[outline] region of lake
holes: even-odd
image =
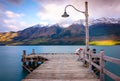
[[[27,71],[22,68],[22,61],[21,63],[22,51],[25,50],[26,50],[27,54],[30,54],[33,48],[34,50],[35,48],[35,52],[38,53],[74,53],[77,48],[85,48],[85,46],[0,46],[0,81],[21,81],[28,73]],[[120,46],[90,46],[91,49],[96,48],[98,53],[101,49],[105,50],[105,55],[113,57],[118,58],[120,59]],[[120,69],[119,71],[120,66],[118,65],[113,64],[108,62],[107,61],[105,67],[109,70],[116,74],[120,76]],[[114,81],[108,77],[105,76],[105,81]]]

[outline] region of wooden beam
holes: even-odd
[[[24,64],[23,67],[30,73],[33,71],[30,71]]]
[[[120,65],[120,59],[115,58],[107,56],[104,56],[104,60],[114,63]]]
[[[103,72],[116,81],[120,81],[120,77],[119,77],[116,75],[105,69],[103,69]]]
[[[95,63],[91,61],[91,64],[99,70],[101,69],[100,66]]]
[[[92,52],[91,57],[97,58],[100,58],[100,54],[93,54]]]

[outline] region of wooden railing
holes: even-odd
[[[111,72],[106,69],[105,68],[105,61],[111,62],[116,64],[120,65],[120,59],[115,58],[107,56],[104,55],[104,51],[100,51],[100,53],[98,54],[93,53],[90,49],[88,52],[81,53],[83,54],[83,61],[85,65],[87,61],[87,65],[88,64],[90,70],[92,70],[92,66],[93,66],[99,70],[100,74],[100,81],[104,81],[104,74],[108,75],[110,77],[114,80],[116,81],[120,81],[120,76],[118,76]],[[94,62],[93,63],[93,58],[96,58],[99,63],[100,64],[98,64]]]

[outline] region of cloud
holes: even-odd
[[[0,1],[0,11],[3,10],[4,10],[5,6],[6,5],[3,5]]]
[[[61,16],[63,13],[64,9],[66,5],[71,4],[73,5],[78,9],[82,11],[86,10],[85,9],[85,1],[88,1],[89,17],[89,18],[93,18],[108,17],[113,17],[117,18],[119,17],[120,9],[119,11],[120,7],[120,0],[36,0],[39,2],[40,6],[42,6],[40,10],[37,14],[37,15],[40,19],[41,21],[45,21],[43,20],[47,21],[52,24],[55,23],[62,23],[67,22],[67,24],[80,19],[85,19],[85,18],[84,14],[80,13],[76,11],[71,7],[68,7],[67,9],[68,14],[69,12],[70,17],[66,19],[61,18]]]
[[[40,10],[37,14],[37,15],[40,19],[40,21],[47,21],[49,25],[50,24],[54,24],[59,23],[64,25],[65,24],[67,23],[63,23],[66,22],[68,23],[66,24],[70,24],[74,21],[81,19],[79,18],[84,19],[84,14],[83,13],[79,13],[77,12],[72,8],[70,8],[67,10],[70,16],[70,17],[66,19],[61,17],[61,15],[62,15],[64,11],[64,7],[66,6],[63,5],[59,6],[56,4],[54,4],[50,3],[52,4],[47,4],[44,6],[44,10],[42,11]]]
[[[50,3],[54,4],[52,3],[58,4],[62,4],[69,1],[70,0],[66,1],[68,0],[35,0],[41,4],[52,4]]]
[[[25,21],[24,19],[23,21],[23,17],[26,16],[22,13],[17,13],[10,10],[8,10],[8,8],[9,6],[5,4],[7,4],[6,1],[8,1],[10,3],[15,4],[13,5],[22,4],[20,3],[24,0],[8,0],[4,1],[0,1],[0,32],[16,31],[17,31],[21,30],[27,27],[28,25]]]
[[[5,14],[8,18],[19,18],[25,15],[22,14],[15,13],[11,11],[6,11]]]
[[[14,31],[18,31],[23,29],[27,27],[28,24],[23,20],[23,17],[26,16],[22,13],[17,13],[10,10],[6,10],[9,9],[6,7],[8,6],[4,4],[7,2],[4,1],[4,3],[1,1],[0,2],[0,32]],[[5,0],[11,3],[16,5],[21,3],[23,0]]]
[[[9,2],[16,5],[20,4],[24,1],[22,0],[6,0]]]
[[[59,21],[61,19],[60,16],[61,11],[61,7],[56,6],[58,5],[52,4],[48,4],[48,6],[47,4],[45,8],[44,6],[45,10],[46,11],[42,12],[40,11],[37,15],[43,20],[50,19],[52,21]],[[57,7],[57,8],[56,9],[56,7]]]
[[[90,17],[94,18],[105,17],[113,17],[118,18],[119,16],[120,11],[116,10],[118,9],[120,4],[120,0],[91,0],[93,1],[89,1],[89,11]]]
[[[8,21],[8,19],[4,19],[3,22],[4,22],[6,27],[10,30],[12,31],[12,30],[16,31],[14,30],[21,30],[25,25],[26,27],[26,23],[25,22],[13,19],[9,19]]]
[[[85,9],[85,1],[88,1],[89,11],[89,19],[93,18],[108,17],[112,17],[119,18],[120,10],[120,0],[27,0],[30,1],[37,1],[38,4],[39,2],[39,8],[38,12],[35,11],[36,14],[39,19],[39,20],[36,17],[33,13],[32,9],[30,14],[26,13],[30,11],[31,10],[26,11],[23,9],[24,10],[19,10],[17,9],[22,9],[24,7],[28,8],[26,7],[30,6],[33,10],[32,4],[28,4],[30,3],[24,0],[0,0],[0,31],[4,30],[5,31],[13,30],[17,31],[19,29],[24,29],[21,27],[26,26],[26,23],[23,21],[29,22],[27,23],[36,22],[37,24],[37,20],[40,21],[40,24],[46,25],[49,24],[51,24],[49,25],[58,23],[62,24],[65,27],[80,19],[85,19],[85,18],[84,14],[80,13],[76,11],[71,7],[68,7],[67,9],[67,13],[71,16],[68,18],[62,18],[61,15],[63,14],[65,6],[69,4],[73,5],[78,9],[82,11],[86,10]],[[26,5],[22,6],[24,5],[14,8],[12,8],[16,6],[13,5],[18,5],[22,3],[25,2],[24,4]],[[16,13],[15,11],[23,11],[21,12],[23,13]],[[27,16],[25,15],[23,14],[28,14]],[[34,20],[31,20],[32,18]],[[7,7],[6,9],[4,8]],[[12,11],[13,10],[14,10],[14,12]],[[29,19],[30,17],[31,19]],[[34,3],[33,4],[34,6]],[[12,3],[12,6],[11,5]],[[1,28],[2,27],[4,28]]]
[[[0,20],[0,32],[14,31],[17,31],[22,29],[26,27],[27,25],[25,21],[21,20],[21,18],[22,18],[24,14],[19,13],[21,14],[19,14],[11,11],[7,11],[3,10],[5,11],[1,11],[0,16],[1,17]]]

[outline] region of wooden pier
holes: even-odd
[[[27,56],[25,51],[23,51],[22,61],[23,63],[23,67],[30,72],[26,78],[21,81],[105,81],[104,78],[104,74],[108,75],[109,76],[116,81],[120,81],[120,77],[112,73],[106,69],[105,68],[105,61],[107,61],[120,65],[120,59],[109,57],[104,55],[104,51],[102,51],[98,54],[96,54],[96,52],[90,50],[86,52],[80,52],[80,54],[78,55],[73,54],[55,53],[47,53],[35,54],[33,49],[33,51],[32,54],[28,55]],[[30,70],[30,68],[25,66],[29,65],[29,63],[31,63],[35,66],[38,66],[35,70]],[[43,64],[39,66],[37,64],[39,63],[37,62],[42,62]],[[99,72],[99,77],[94,74],[97,72]],[[80,56],[81,54],[82,56],[82,57]]]
[[[40,56],[47,58],[50,61],[46,61],[31,73],[24,79],[22,80],[25,81],[99,81],[99,79],[97,79],[96,75],[93,74],[95,73],[90,73],[88,68],[83,67],[83,63],[79,61],[77,61],[77,59],[76,55],[72,54],[41,54]]]

